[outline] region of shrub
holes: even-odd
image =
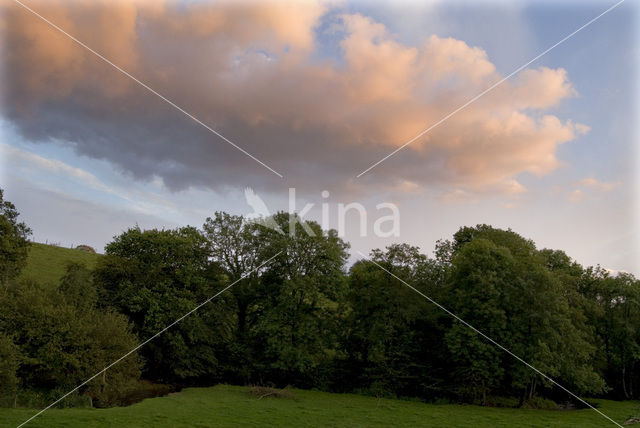
[[[175,386],[164,384],[158,384],[143,380],[139,381],[134,379],[121,379],[119,383],[110,385],[110,387],[102,393],[94,397],[91,404],[95,407],[129,406],[148,398],[153,398],[166,395],[177,390]]]
[[[527,400],[523,403],[522,408],[534,409],[547,410],[558,410],[559,408],[558,404],[551,400],[541,397],[534,397],[534,398]]]
[[[10,337],[0,333],[0,400],[3,405],[15,406],[16,400],[16,394],[19,380],[16,374],[19,367],[20,353],[19,349],[13,342]]]
[[[485,403],[486,406],[505,408],[514,408],[518,407],[519,403],[519,399],[514,397],[492,396],[487,396]]]

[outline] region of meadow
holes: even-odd
[[[291,389],[293,398],[261,398],[250,395],[248,387],[219,385],[211,388],[191,388],[163,397],[148,399],[131,406],[105,409],[50,409],[26,425],[32,427],[97,427],[101,428],[114,426],[141,427],[208,427],[263,426],[267,427],[298,426],[314,427],[321,426],[363,427],[371,426],[482,427],[572,427],[581,428],[615,426],[591,409],[562,411],[483,407],[472,405],[437,404],[371,397],[351,394],[339,394],[305,390]],[[620,423],[639,413],[640,401],[621,402],[596,399],[599,409]],[[37,410],[0,408],[0,426],[16,426],[34,414]]]
[[[19,278],[38,281],[44,283],[57,283],[65,273],[66,267],[69,263],[80,263],[85,264],[87,268],[92,269],[100,256],[99,254],[73,249],[33,242],[30,247],[27,259],[27,263],[21,273]]]

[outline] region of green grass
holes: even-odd
[[[93,268],[100,255],[84,251],[60,247],[38,243],[33,243],[30,248],[27,260],[27,264],[20,275],[20,279],[30,279],[45,283],[57,283],[64,274],[68,262],[77,262],[84,263],[89,269]]]
[[[447,405],[425,404],[420,402],[385,399],[347,394],[335,394],[312,391],[292,390],[296,399],[276,398],[259,399],[249,395],[246,387],[220,385],[212,388],[192,388],[164,397],[148,399],[129,407],[105,409],[51,409],[26,425],[34,427],[167,427],[178,428],[182,427],[299,426],[311,427],[322,426],[362,427],[375,426],[480,427],[605,427],[614,425],[592,410],[552,411],[480,407],[469,405]],[[617,402],[606,400],[596,400],[602,411],[620,423],[639,411],[640,402],[634,401]],[[15,426],[32,416],[37,411],[24,409],[0,409],[0,426]]]

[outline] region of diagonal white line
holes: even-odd
[[[401,282],[406,286],[420,295],[458,321],[488,341],[525,365],[581,402],[614,424],[622,428],[620,424],[563,386],[502,345],[455,314],[437,302],[414,287],[388,270],[372,259],[368,259],[382,270]],[[366,257],[362,252],[358,251],[361,256]]]
[[[500,85],[549,52],[572,37],[576,34],[596,21],[606,14],[616,8],[626,0],[620,0],[620,1],[586,23],[526,63],[521,66],[499,81],[483,91],[424,130],[396,149],[380,160],[373,164],[356,176],[357,179],[366,173],[424,135],[476,101],[480,98]]]
[[[170,100],[147,85],[88,46],[58,26],[18,0],[12,0],[16,3],[42,20],[52,27],[68,37],[72,40],[98,57],[108,64],[146,89],[185,115],[217,136],[243,153],[255,161],[281,178],[284,176],[233,142],[229,139],[194,116]]]
[[[238,279],[201,303],[185,314],[180,317],[152,336],[129,351],[113,362],[62,396],[58,399],[29,418],[16,427],[19,428],[23,426],[49,409],[80,388],[85,385],[98,376],[147,344],[190,315],[217,297],[249,275],[267,264],[283,252],[284,251],[280,251],[258,266],[246,272]]]

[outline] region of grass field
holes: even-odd
[[[486,427],[597,427],[616,426],[592,410],[553,411],[491,408],[468,405],[448,405],[425,404],[420,402],[383,399],[347,394],[335,394],[313,391],[291,390],[296,398],[259,398],[249,395],[247,387],[222,385],[210,388],[192,388],[164,397],[148,399],[129,407],[105,409],[51,409],[26,425],[34,427],[172,427],[297,426],[313,427],[320,426],[364,427],[369,426]],[[600,410],[621,423],[640,411],[640,402],[634,401],[619,402],[604,400],[595,400],[600,406]],[[0,426],[16,426],[34,414],[36,410],[18,409],[0,409]]]
[[[84,251],[37,243],[32,243],[28,256],[27,264],[20,275],[20,279],[32,279],[44,283],[57,283],[64,274],[66,266],[69,262],[78,262],[83,263],[89,268],[93,268],[100,255]]]

